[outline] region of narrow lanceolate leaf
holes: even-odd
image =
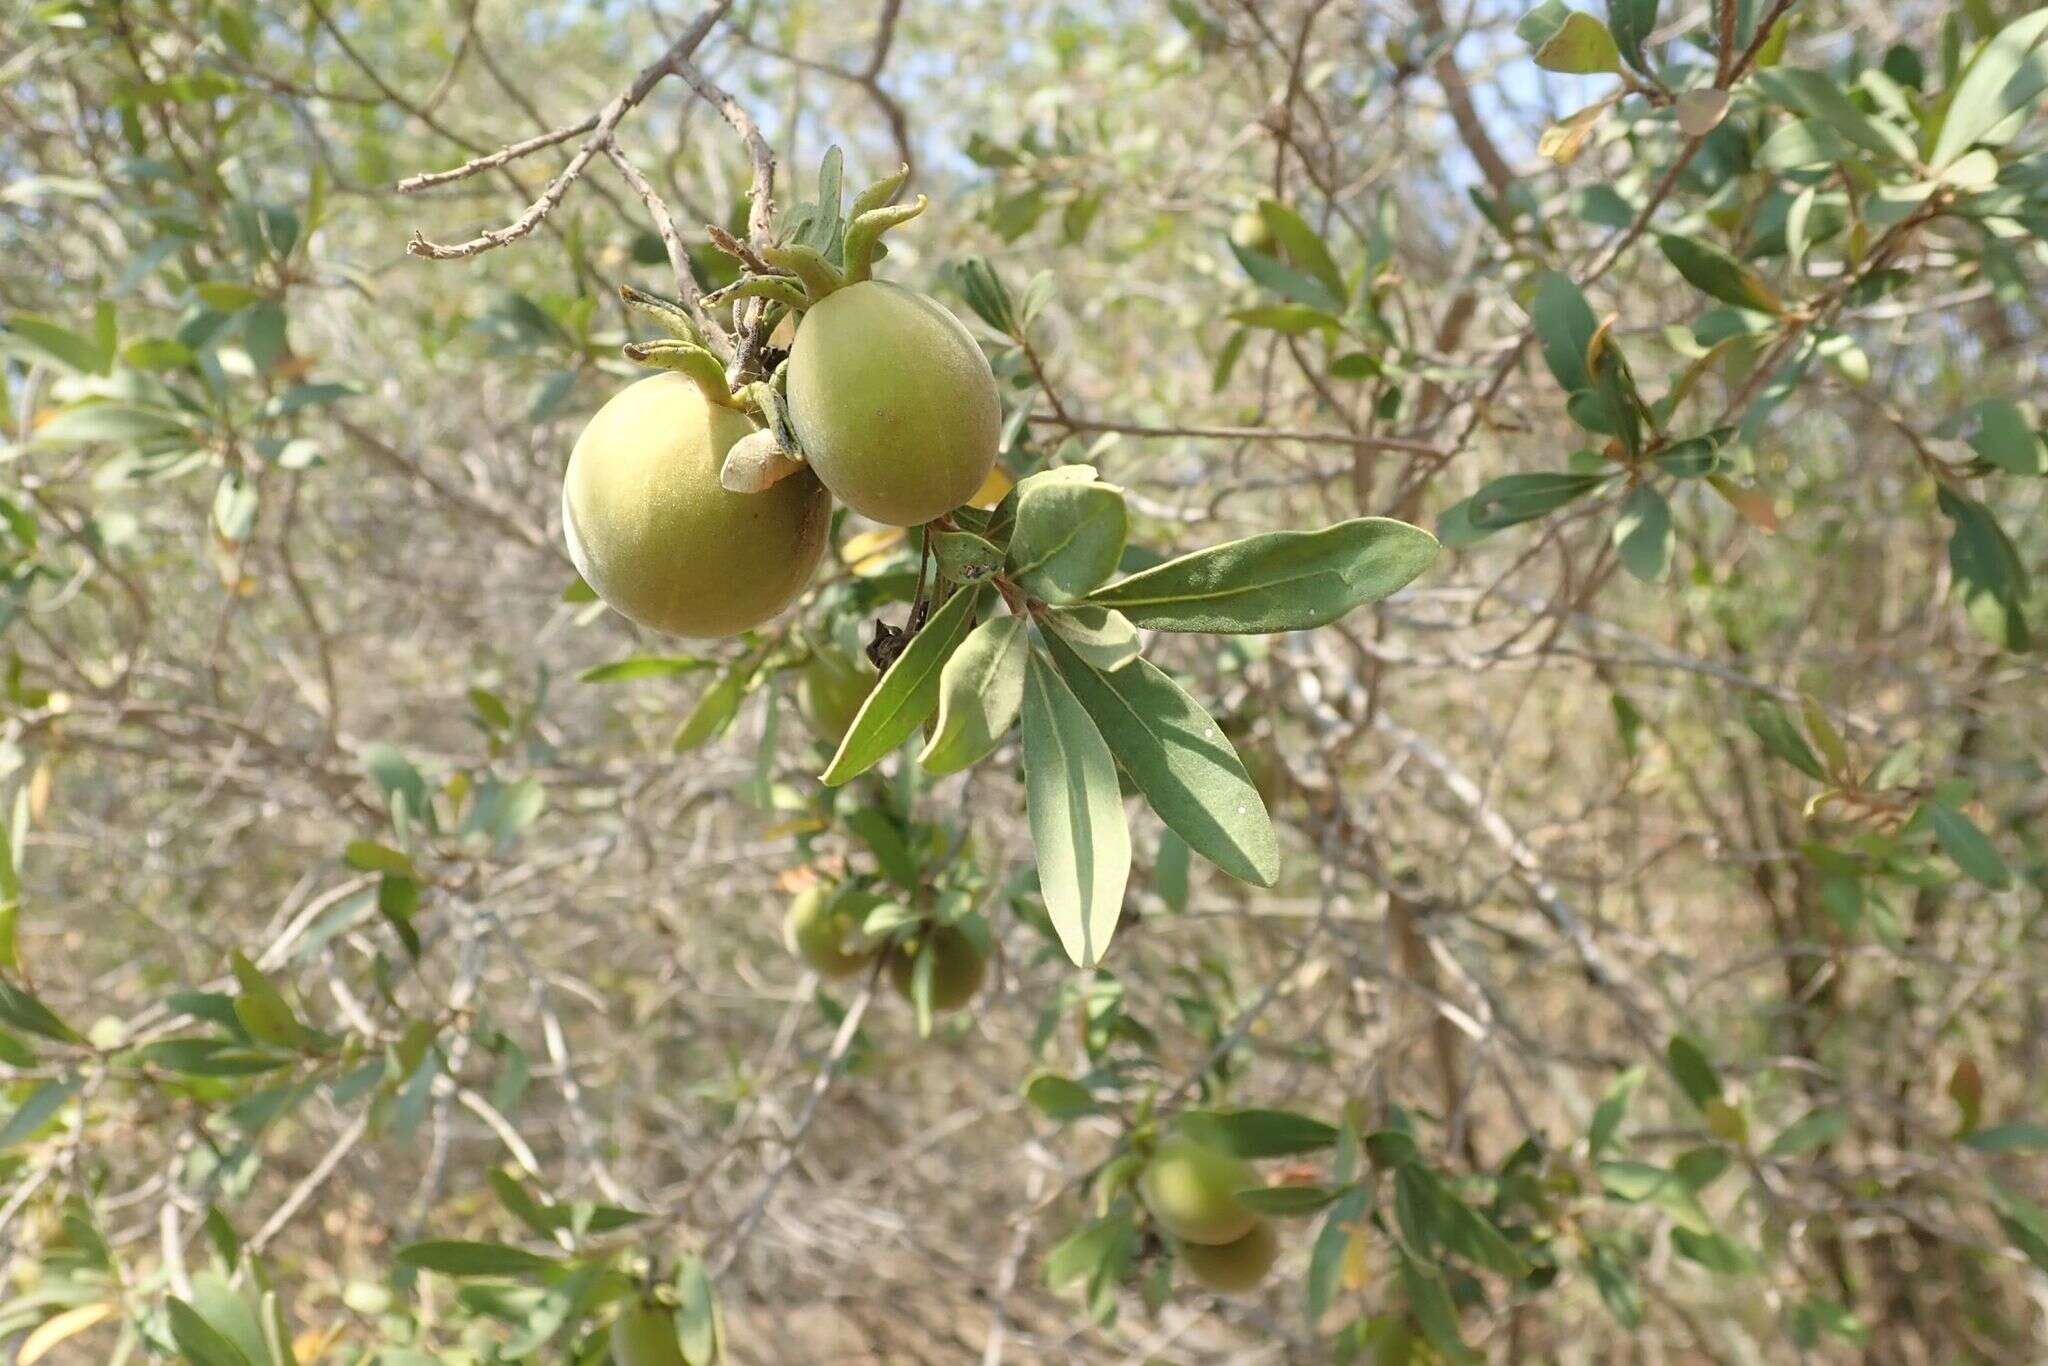
[[[1990,140],[1990,135],[2017,112],[2030,106],[2048,86],[2048,50],[2041,46],[2048,34],[2048,10],[2037,10],[2012,22],[1988,42],[1960,75],[1927,161],[1936,168],[1947,165],[1979,142]]]
[[[1109,578],[1123,554],[1129,520],[1121,492],[1106,484],[1061,480],[1021,486],[1016,519],[1006,555],[1010,577],[1028,593],[1052,604],[1078,601]]]
[[[1052,664],[1033,652],[1028,659],[1023,715],[1023,741],[1029,821],[1038,862],[1040,885],[1050,919],[1070,960],[1085,968],[1100,961],[1119,919],[1130,866],[1129,836],[1114,760],[1095,724]]]
[[[2010,871],[1990,841],[1972,820],[1958,808],[1941,802],[1928,802],[1922,807],[1944,852],[1972,879],[1993,890],[2004,890],[2012,884]]]
[[[993,750],[1015,721],[1021,708],[1028,646],[1024,618],[1007,615],[984,622],[974,630],[946,662],[941,673],[938,718],[935,728],[918,761],[931,774],[949,774],[966,768]]]
[[[937,610],[873,688],[821,779],[826,785],[840,785],[865,771],[909,737],[939,705],[942,667],[966,634],[969,624],[988,591],[983,584],[959,591]]]
[[[441,1240],[414,1243],[398,1249],[394,1258],[401,1265],[457,1277],[514,1276],[549,1270],[559,1265],[554,1259],[538,1255],[510,1245],[484,1242]]]
[[[1206,711],[1157,667],[1142,659],[1113,673],[1095,670],[1056,633],[1047,633],[1047,642],[1059,671],[1101,732],[1122,767],[1164,822],[1196,851],[1238,879],[1271,887],[1279,873],[1279,844],[1264,804],[1230,743]]]
[[[1332,622],[1362,604],[1382,599],[1409,583],[1433,561],[1439,548],[1435,538],[1419,528],[1389,518],[1359,518],[1319,530],[1267,533],[1183,556],[1113,583],[1090,596],[1094,604],[1119,610],[1136,625],[1167,631],[1250,634],[1310,629]]]
[[[1694,239],[1666,234],[1658,241],[1666,257],[1685,279],[1703,292],[1735,306],[1774,314],[1781,311],[1782,306],[1776,295],[1754,270],[1714,247]]]

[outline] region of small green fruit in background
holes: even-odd
[[[805,312],[792,345],[787,371],[790,420],[812,470],[837,499],[868,518],[898,527],[923,524],[967,502],[982,486],[995,462],[1002,414],[991,368],[973,337],[953,315],[929,297],[894,284],[870,280],[837,289]]]
[[[640,380],[608,400],[584,429],[570,457],[562,494],[564,532],[571,558],[587,583],[608,605],[642,626],[682,637],[732,636],[770,619],[789,605],[807,585],[823,552],[830,513],[830,498],[813,476],[801,472],[757,493],[737,494],[722,488],[718,474],[729,447],[755,429],[743,412],[711,404],[691,379],[672,371]]]
[[[1262,214],[1255,208],[1243,210],[1233,221],[1230,232],[1231,239],[1238,247],[1273,255],[1275,239],[1271,228]]]
[[[797,710],[806,724],[820,740],[835,746],[843,740],[878,677],[868,665],[833,651],[818,651],[800,669],[796,692]]]
[[[1245,1236],[1257,1221],[1255,1213],[1236,1199],[1237,1192],[1257,1185],[1255,1173],[1243,1160],[1182,1138],[1167,1138],[1160,1143],[1139,1180],[1139,1193],[1149,1213],[1164,1229],[1182,1242],[1206,1245],[1227,1245]]]
[[[1217,1245],[1181,1241],[1178,1254],[1194,1278],[1207,1288],[1222,1293],[1241,1293],[1252,1290],[1262,1283],[1276,1261],[1279,1251],[1279,1242],[1271,1222],[1256,1218],[1249,1230],[1241,1237],[1231,1242]]]
[[[846,950],[845,943],[848,927],[843,918],[832,913],[832,897],[828,888],[812,887],[798,893],[791,903],[784,922],[785,943],[805,964],[827,979],[842,979],[858,973],[872,958],[872,953]]]
[[[931,1007],[936,1012],[949,1011],[965,1005],[978,991],[986,975],[987,959],[966,934],[950,925],[928,930],[921,939],[934,957],[931,984]],[[917,954],[899,951],[890,959],[890,973],[897,990],[907,1000],[911,999]]]
[[[613,1366],[686,1366],[678,1341],[671,1312],[657,1303],[636,1301],[625,1308],[614,1321],[610,1335]]]

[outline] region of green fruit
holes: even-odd
[[[735,494],[720,486],[719,472],[728,448],[755,429],[744,413],[709,403],[692,380],[672,371],[638,381],[608,400],[585,428],[571,454],[563,486],[563,523],[570,556],[587,583],[610,606],[642,626],[680,636],[711,637],[735,635],[776,615],[805,588],[823,552],[830,513],[830,498],[813,477],[801,472],[755,494]]]
[[[969,501],[994,467],[1002,411],[991,369],[976,341],[949,311],[922,294],[882,281],[865,281],[836,290],[806,312],[793,340],[787,371],[789,413],[796,435],[815,474],[838,499],[873,521],[902,526],[923,524]]]
[[[1257,1218],[1247,1233],[1234,1241],[1218,1245],[1184,1242],[1179,1245],[1180,1256],[1195,1279],[1208,1288],[1221,1293],[1242,1293],[1256,1288],[1267,1276],[1278,1256],[1279,1242],[1270,1222]]]
[[[798,713],[819,739],[835,746],[843,740],[877,679],[872,670],[838,654],[821,652],[813,655],[800,671],[796,693]]]
[[[1252,1170],[1243,1160],[1179,1137],[1162,1140],[1139,1180],[1139,1193],[1150,1214],[1164,1229],[1182,1242],[1205,1245],[1229,1244],[1247,1235],[1256,1221],[1256,1214],[1236,1199],[1236,1193],[1258,1184]]]
[[[987,960],[971,939],[957,928],[947,926],[933,928],[924,936],[925,950],[934,956],[931,980],[931,1008],[936,1012],[949,1011],[963,1006],[976,994],[986,976]],[[890,959],[890,973],[896,989],[907,1000],[911,1000],[917,955],[900,951]]]
[[[613,1366],[686,1366],[676,1335],[672,1314],[661,1305],[640,1301],[630,1305],[614,1320],[610,1335]]]
[[[832,913],[832,896],[824,887],[813,887],[799,893],[792,901],[784,922],[784,936],[787,947],[808,966],[827,979],[837,980],[856,974],[872,959],[872,952],[847,951],[844,946],[848,926],[842,918]]]
[[[1272,255],[1275,242],[1273,231],[1263,215],[1256,209],[1246,209],[1233,220],[1230,232],[1231,240],[1240,247]]]

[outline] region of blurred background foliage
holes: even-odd
[[[691,4],[334,0],[13,0],[0,15],[0,637],[6,849],[0,858],[1,1332],[21,1361],[594,1361],[635,1284],[666,1283],[691,1361],[1949,1360],[2035,1360],[2044,1329],[2041,929],[2048,732],[2039,632],[2043,194],[2031,40],[1965,101],[1970,63],[2020,11],[1998,4],[1615,5],[1600,15],[1418,0],[864,0],[729,4],[694,59],[752,112],[780,158],[779,205],[801,202],[829,144],[859,184],[907,161],[936,210],[893,239],[885,269],[977,319],[1009,404],[1007,473],[1087,460],[1128,490],[1147,544],[1166,551],[1371,512],[1436,526],[1450,550],[1413,589],[1315,634],[1154,645],[1244,751],[1282,830],[1285,871],[1270,893],[1215,873],[1144,815],[1124,932],[1101,971],[1070,969],[1039,908],[1013,761],[934,784],[909,764],[821,790],[818,705],[798,706],[806,650],[852,651],[908,600],[917,560],[904,540],[846,522],[811,599],[758,653],[648,639],[580,594],[559,539],[558,478],[580,421],[630,377],[620,283],[668,290],[669,263],[643,197],[600,156],[526,239],[469,261],[427,262],[405,248],[513,221],[579,140],[407,197],[395,184],[596,114],[697,17]],[[1147,1116],[1197,1107],[1263,1157],[1289,1211],[1279,1272],[1258,1295],[1221,1301],[1180,1284],[1098,1170]],[[895,997],[804,973],[780,942],[788,897],[844,878],[971,906],[996,970],[971,1008],[922,1023]],[[749,160],[713,107],[666,79],[620,125],[616,144],[674,210],[706,288],[734,274],[696,225],[744,225]]]

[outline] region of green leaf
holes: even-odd
[[[671,751],[679,753],[693,749],[723,734],[735,720],[754,671],[751,666],[743,664],[729,669],[706,688],[679,727],[671,743]]]
[[[719,1358],[720,1327],[708,1271],[702,1259],[693,1254],[685,1254],[680,1258],[674,1281],[678,1303],[677,1315],[678,1343],[688,1366],[712,1366]]]
[[[168,412],[112,402],[91,401],[66,409],[36,429],[33,439],[40,444],[113,441],[132,442],[167,436],[189,434],[181,422]]]
[[[414,1243],[398,1249],[394,1259],[399,1265],[435,1272],[457,1278],[522,1276],[556,1269],[560,1262],[505,1244],[469,1241],[433,1240]]]
[[[1326,288],[1331,308],[1340,309],[1348,291],[1343,276],[1322,236],[1295,210],[1276,200],[1268,198],[1259,201],[1259,213],[1288,258]]]
[[[68,1075],[62,1078],[42,1081],[27,1097],[0,1129],[0,1153],[10,1149],[35,1135],[83,1085],[83,1079],[75,1075]]]
[[[1121,912],[1130,866],[1129,836],[1114,761],[1098,729],[1056,669],[1034,652],[1029,658],[1022,715],[1028,813],[1037,859],[1040,885],[1050,919],[1065,951],[1078,966],[1093,967],[1107,948]]]
[[[944,578],[957,584],[969,583],[983,578],[1001,568],[1004,560],[1003,551],[986,539],[969,531],[937,531],[930,536],[939,571]]]
[[[942,669],[968,631],[970,623],[989,590],[983,584],[958,591],[935,612],[872,689],[820,780],[829,786],[839,786],[865,771],[906,740],[939,705]]]
[[[1236,310],[1228,315],[1230,320],[1244,326],[1279,332],[1286,335],[1301,335],[1320,329],[1336,332],[1342,331],[1342,320],[1331,312],[1297,303],[1258,306]]]
[[[1126,616],[1114,610],[1086,605],[1048,611],[1038,618],[1041,627],[1056,634],[1082,658],[1095,668],[1106,671],[1121,669],[1139,657],[1139,640],[1137,630]]]
[[[1620,54],[1614,35],[1592,15],[1567,9],[1559,0],[1545,0],[1517,23],[1516,32],[1532,48],[1537,65],[1549,71],[1577,74],[1614,73],[1620,70]]]
[[[268,980],[244,954],[237,950],[231,954],[231,967],[243,994],[235,1000],[234,1009],[238,1021],[251,1037],[262,1043],[285,1048],[299,1048],[307,1041],[308,1035],[275,985]]]
[[[2021,652],[2031,649],[2032,639],[2023,608],[2028,593],[2026,571],[2011,541],[1989,507],[1944,484],[1937,491],[1938,507],[1955,524],[1948,551],[1953,577],[1971,623],[1981,634],[2008,651]]]
[[[1451,1361],[1460,1364],[1477,1361],[1478,1357],[1462,1342],[1457,1308],[1439,1270],[1421,1262],[1404,1250],[1399,1250],[1400,1279],[1411,1310],[1424,1335],[1436,1350]]]
[[[1296,1112],[1254,1108],[1227,1110],[1192,1110],[1181,1116],[1180,1127],[1188,1138],[1209,1147],[1250,1160],[1302,1154],[1330,1148],[1337,1142],[1337,1127]]]
[[[2034,476],[2048,474],[2048,449],[2021,409],[2014,403],[1990,399],[1973,405],[1967,414],[1970,424],[1968,441],[1977,454],[1990,463],[2011,473]]]
[[[1121,491],[1106,484],[1065,479],[1031,480],[1020,483],[1015,525],[1005,558],[1011,578],[1028,593],[1050,603],[1069,603],[1081,599],[1113,575],[1123,552],[1128,529],[1128,515]]]
[[[1260,886],[1272,886],[1279,874],[1279,845],[1264,804],[1228,739],[1205,710],[1157,667],[1142,659],[1109,673],[1093,668],[1056,633],[1048,632],[1045,639],[1060,673],[1093,720],[1118,762],[1166,825],[1203,856],[1233,876]]]
[[[115,355],[112,308],[103,300],[95,312],[95,337],[88,338],[49,320],[30,314],[14,314],[9,319],[4,333],[0,333],[0,349],[26,354],[26,359],[53,361],[65,368],[82,373],[106,374]]]
[[[85,1041],[45,1006],[37,997],[9,982],[0,981],[0,1021],[16,1029],[58,1042],[80,1044]]]
[[[1334,290],[1324,281],[1311,274],[1296,270],[1262,252],[1241,246],[1233,241],[1228,244],[1231,252],[1250,277],[1263,288],[1296,305],[1324,315],[1339,314],[1343,308],[1341,284]]]
[[[920,887],[919,869],[900,827],[886,808],[868,805],[845,817],[844,823],[849,832],[860,838],[874,856],[883,874],[903,888],[914,891]]]
[[[1531,319],[1545,363],[1559,384],[1569,395],[1589,388],[1592,382],[1586,359],[1599,323],[1576,284],[1560,272],[1544,271],[1537,277],[1531,304]]]
[[[244,1352],[211,1325],[185,1300],[172,1296],[167,1299],[168,1322],[172,1336],[180,1351],[192,1366],[256,1366]]]
[[[1481,535],[1543,517],[1603,485],[1613,476],[1603,473],[1534,472],[1508,475],[1490,481],[1461,506],[1472,529]]]
[[[1978,1130],[1962,1140],[1966,1146],[1979,1150],[1995,1152],[2041,1150],[2048,1149],[2048,1126],[2026,1122],[2013,1122]]]
[[[1650,67],[1644,51],[1644,45],[1656,27],[1659,5],[1657,0],[1607,0],[1607,25],[1623,58],[1638,71],[1649,73]]]
[[[1942,848],[1964,873],[1988,888],[1999,891],[2008,889],[2012,883],[2010,871],[1989,840],[1972,820],[1958,808],[1945,802],[1931,800],[1922,804],[1920,810],[1927,818]]]
[[[203,281],[194,286],[195,293],[207,307],[221,313],[232,313],[249,306],[263,297],[259,291],[244,283],[232,281]]]
[[[1694,239],[1664,233],[1658,240],[1664,255],[1687,281],[1709,295],[1738,307],[1775,314],[1782,312],[1782,305],[1772,290],[1754,270],[1714,247]]]
[[[1361,1187],[1353,1189],[1336,1203],[1323,1223],[1312,1249],[1308,1273],[1307,1295],[1311,1321],[1320,1319],[1328,1310],[1334,1299],[1345,1265],[1353,1226],[1363,1219],[1369,1207],[1370,1190]]]
[[[1791,718],[1777,702],[1766,698],[1756,698],[1744,712],[1747,724],[1763,743],[1768,752],[1813,778],[1826,781],[1826,771]]]
[[[1854,158],[1858,155],[1852,143],[1825,121],[1807,118],[1783,124],[1767,138],[1756,153],[1756,162],[1763,169],[1781,172],[1836,165]]]
[[[357,839],[349,842],[344,848],[343,859],[348,865],[360,871],[387,873],[405,877],[418,878],[412,860],[403,853],[373,840]]]
[[[1028,648],[1025,619],[1007,615],[990,619],[975,629],[945,663],[941,673],[937,724],[917,760],[928,772],[941,775],[961,771],[993,750],[1015,722],[1021,709]]]
[[[611,683],[667,676],[716,666],[718,661],[694,656],[636,656],[587,669],[577,675],[578,681],[586,683]]]
[[[1030,1078],[1022,1090],[1026,1101],[1050,1119],[1063,1122],[1098,1112],[1100,1108],[1089,1090],[1078,1082],[1057,1073],[1041,1072]]]
[[[1950,96],[1928,158],[1930,166],[1941,169],[1977,144],[1994,140],[1992,135],[2015,114],[2030,107],[2048,85],[2048,53],[2040,46],[2048,32],[2048,8],[2015,19],[1983,46],[1960,75]]]
[[[1660,493],[1648,484],[1638,486],[1624,505],[1614,528],[1614,540],[1624,567],[1636,578],[1647,583],[1662,581],[1668,569],[1673,546],[1673,531],[1668,503]]]
[[[1589,1156],[1597,1159],[1613,1142],[1632,1096],[1647,1074],[1640,1065],[1623,1071],[1608,1088],[1590,1120],[1587,1139]]]
[[[1664,1211],[1677,1226],[1706,1236],[1716,1231],[1693,1189],[1677,1174],[1649,1164],[1636,1162],[1608,1161],[1596,1165],[1596,1175],[1603,1189],[1615,1199],[1632,1204],[1649,1204]]]
[[[1771,1157],[1789,1157],[1821,1148],[1833,1142],[1847,1130],[1847,1116],[1837,1108],[1825,1107],[1813,1110],[1781,1131],[1772,1141],[1765,1152]]]
[[[1278,1217],[1305,1217],[1316,1213],[1327,1207],[1347,1193],[1348,1188],[1311,1183],[1300,1183],[1268,1187],[1256,1187],[1235,1193],[1238,1202],[1262,1214]]]
[[[1676,1034],[1667,1042],[1666,1055],[1673,1075],[1694,1105],[1703,1109],[1710,1103],[1721,1098],[1723,1091],[1722,1084],[1712,1064],[1699,1044],[1686,1035]]]
[[[1918,153],[1910,137],[1894,124],[1866,113],[1852,101],[1840,82],[1822,72],[1797,68],[1780,67],[1756,72],[1755,80],[1768,96],[1780,104],[1820,120],[1854,144],[1890,162],[1912,164]]]
[[[1127,1258],[1135,1240],[1135,1231],[1130,1220],[1128,1205],[1120,1202],[1103,1218],[1089,1223],[1054,1247],[1046,1256],[1045,1277],[1049,1288],[1059,1290],[1094,1275],[1103,1265]]]
[[[1337,619],[1366,602],[1381,600],[1413,580],[1436,558],[1438,541],[1418,527],[1385,518],[1360,518],[1316,531],[1285,531],[1268,533],[1189,554],[1123,579],[1091,594],[1091,602],[1121,611],[1137,625],[1170,632],[1261,633],[1311,629]]]

